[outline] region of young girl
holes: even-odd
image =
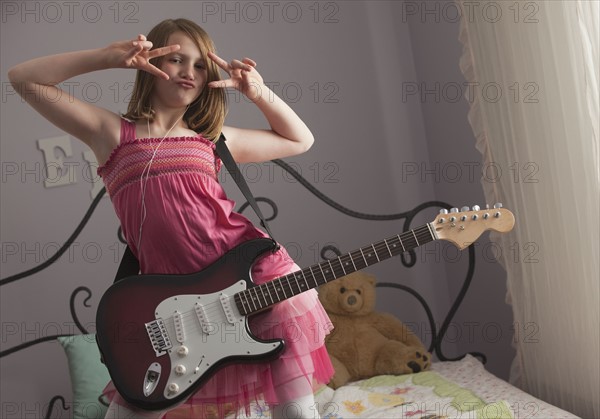
[[[139,261],[141,273],[187,274],[202,270],[236,245],[254,238],[267,236],[243,216],[232,211],[235,204],[226,197],[216,177],[222,163],[215,153],[215,143],[222,132],[236,162],[259,162],[306,152],[314,138],[302,120],[279,98],[265,86],[251,59],[225,61],[216,55],[212,41],[203,29],[187,19],[168,19],[155,26],[146,37],[142,34],[133,40],[112,43],[104,48],[53,55],[28,61],[12,68],[8,75],[13,86],[32,107],[56,126],[87,144],[94,152],[99,165],[98,173],[103,179],[129,246]],[[331,324],[315,293],[311,290],[277,304],[273,309],[250,318],[250,327],[259,338],[284,338],[286,346],[282,356],[269,363],[230,365],[220,370],[182,405],[168,412],[141,410],[126,404],[110,382],[104,392],[111,402],[106,418],[206,417],[213,411],[220,417],[247,406],[250,402],[262,399],[270,406],[273,417],[318,418],[313,396],[314,386],[328,381],[334,372],[323,342]],[[131,101],[126,114],[122,116],[79,100],[54,86],[76,75],[108,68],[138,69]],[[260,109],[270,125],[270,130],[239,129],[223,125],[226,113],[225,88],[236,88]],[[300,269],[281,247],[276,253],[259,259],[252,268],[253,280],[258,284]],[[221,80],[219,67],[229,75]]]

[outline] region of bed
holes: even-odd
[[[412,289],[397,283],[377,283],[378,287],[400,290],[409,293],[420,302],[428,316],[433,337],[430,349],[437,360],[429,371],[397,376],[378,376],[348,384],[336,390],[325,386],[315,392],[316,408],[322,418],[416,418],[423,419],[446,418],[572,418],[576,416],[533,397],[489,373],[484,369],[485,354],[471,353],[451,360],[444,356],[440,346],[451,320],[460,305],[473,278],[474,252],[470,246],[469,251],[469,268],[459,293],[438,330],[426,301]],[[88,287],[80,286],[71,293],[71,315],[81,334],[53,336],[24,343],[0,353],[0,358],[37,344],[54,340],[59,342],[64,349],[68,362],[73,394],[69,396],[57,395],[47,402],[44,418],[69,416],[75,418],[103,418],[107,407],[99,395],[110,378],[100,358],[94,335],[86,330],[78,319],[75,300],[81,301],[81,293],[86,294],[84,305],[92,295]],[[404,219],[404,229],[408,231],[415,216],[425,209],[433,207],[450,209],[448,203],[433,201],[424,203],[407,212],[387,216],[364,214],[344,208],[321,193],[283,161],[273,161],[293,176],[317,197],[327,204],[349,216],[370,220],[390,220]],[[270,418],[267,407],[262,402],[251,405],[250,418]],[[103,195],[103,190],[93,202],[75,232],[81,231]],[[400,257],[405,267],[410,267],[416,262],[414,252],[401,253]],[[2,280],[3,284],[28,276],[28,271]],[[326,251],[340,255],[338,248],[324,247],[321,254],[324,259],[328,258]],[[266,198],[256,200],[273,207],[273,214],[277,213],[276,203]],[[68,247],[78,234],[73,234],[64,247]],[[242,212],[248,207],[245,203],[237,211]],[[30,271],[37,272],[47,266],[40,266]],[[244,412],[239,412],[241,417],[245,416]],[[59,249],[57,259],[62,254]]]
[[[426,419],[459,418],[463,419],[556,418],[575,418],[578,417],[542,401],[520,390],[486,371],[482,363],[474,356],[467,354],[463,359],[456,361],[434,362],[430,370],[414,374],[378,376],[350,383],[335,390],[325,386],[315,392],[315,407],[323,419],[361,418],[407,418]],[[60,337],[59,341],[63,346],[69,361],[70,374],[74,391],[72,405],[74,418],[103,418],[107,406],[98,398],[109,377],[101,363],[93,334]],[[270,415],[265,403],[253,403],[248,417],[242,412],[238,412],[239,417],[268,419]],[[55,402],[61,400],[65,409],[65,399],[58,395],[50,405],[46,418],[57,417],[59,406],[53,406]],[[169,418],[179,418],[175,411]]]

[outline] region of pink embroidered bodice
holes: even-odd
[[[227,198],[217,176],[222,163],[215,152],[215,144],[199,134],[194,137],[167,137],[161,142],[160,138],[135,139],[135,123],[122,119],[121,141],[111,154],[107,162],[98,169],[98,174],[102,177],[121,224],[123,234],[134,254],[138,257],[142,273],[169,273],[182,274],[195,272],[209,265],[228,250],[246,240],[267,236],[264,232],[256,228],[246,217],[233,211],[235,203]],[[256,282],[275,277],[277,272],[289,270],[293,263],[286,251],[282,249],[273,255],[260,259],[253,268],[253,275]],[[145,218],[142,206],[142,195],[144,188]],[[156,149],[156,153],[150,167],[147,166]],[[143,220],[141,237],[139,230]]]

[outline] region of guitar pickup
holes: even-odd
[[[172,346],[171,342],[166,330],[164,323],[162,319],[158,319],[151,322],[145,324],[146,329],[150,340],[154,350],[157,357],[165,354],[167,350],[171,348]]]
[[[233,311],[231,303],[231,299],[227,294],[223,293],[221,293],[219,299],[220,297],[221,304],[227,319],[230,324],[235,324],[237,319],[236,318]]]
[[[211,328],[208,319],[205,309],[203,305],[199,303],[195,303],[194,307],[197,316],[200,323],[201,328],[204,333],[209,335],[216,333],[215,327]]]
[[[179,311],[175,311],[173,315],[174,325],[175,325],[176,339],[178,342],[183,344],[185,340],[185,334],[182,315]]]

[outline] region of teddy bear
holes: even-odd
[[[319,299],[332,321],[334,328],[324,341],[333,365],[335,373],[328,385],[335,389],[349,382],[386,374],[398,375],[423,371],[430,367],[431,357],[418,337],[398,319],[389,314],[374,311],[376,295],[375,288],[376,280],[373,275],[361,271],[352,273],[321,286],[318,291]]]

